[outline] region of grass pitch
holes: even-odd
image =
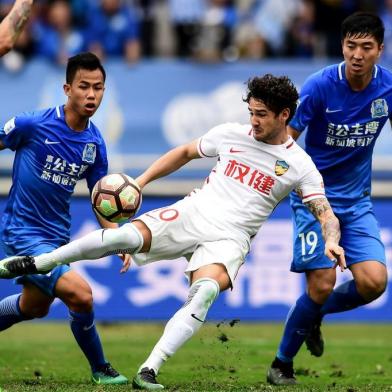
[[[283,324],[256,324],[234,323],[229,321],[220,324],[208,323],[162,368],[159,378],[168,391],[318,391],[370,392],[392,391],[392,325],[368,324],[324,324],[323,331],[326,341],[326,351],[322,358],[314,358],[303,348],[297,358],[295,364],[299,386],[293,387],[271,387],[265,381],[266,371],[274,356],[283,329]],[[54,391],[58,392],[129,391],[132,386],[93,386],[90,382],[90,372],[86,361],[77,346],[67,324],[31,322],[17,325],[1,334],[0,382],[1,392]],[[158,324],[131,324],[98,325],[107,357],[117,369],[131,379],[161,334],[164,325]]]

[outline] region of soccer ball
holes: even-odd
[[[118,174],[109,174],[100,179],[95,185],[92,192],[91,198],[93,209],[103,218],[111,222],[120,223],[128,220],[134,216],[140,208],[142,197],[139,186],[134,179],[124,174],[120,173]]]

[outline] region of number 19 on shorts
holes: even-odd
[[[299,237],[301,241],[301,248],[302,256],[309,256],[313,254],[316,248],[318,241],[318,237],[316,232],[314,231],[310,231],[306,233],[301,233],[300,232]]]

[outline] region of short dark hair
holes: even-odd
[[[248,90],[244,101],[248,103],[252,97],[253,98],[264,103],[268,109],[275,113],[277,115],[287,108],[290,110],[290,115],[287,121],[290,121],[295,113],[299,96],[296,88],[290,79],[286,76],[276,77],[270,74],[267,74],[261,77],[253,77],[247,81],[247,86]]]
[[[355,12],[347,17],[342,23],[341,32],[341,36],[342,42],[345,38],[352,37],[356,37],[361,38],[367,36],[373,36],[380,46],[384,42],[384,34],[385,30],[383,22],[380,17],[372,13],[366,12]]]
[[[80,53],[68,59],[66,70],[66,83],[71,84],[75,77],[77,70],[80,69],[94,70],[99,69],[102,73],[104,82],[106,79],[106,73],[98,57],[94,54],[90,52],[83,52],[85,53]]]

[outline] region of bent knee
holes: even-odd
[[[334,288],[336,281],[336,271],[332,269],[321,269],[319,270],[313,270],[307,272],[307,286],[308,294],[315,302],[320,304],[324,303],[332,292]]]
[[[193,300],[198,302],[202,306],[210,306],[214,301],[218,295],[220,291],[218,282],[216,280],[209,278],[200,278],[193,283],[190,289],[188,300],[189,301]]]
[[[318,282],[311,282],[308,286],[308,294],[312,300],[316,302],[321,304],[324,303],[332,292],[334,288],[334,282],[327,280],[322,280]]]
[[[75,294],[68,297],[66,303],[69,308],[73,311],[86,313],[87,312],[91,312],[93,308],[93,297],[91,291],[83,291],[85,292]]]
[[[196,270],[191,272],[191,279],[192,285],[199,281],[205,280],[209,280],[218,284],[219,291],[223,291],[232,286],[231,278],[228,273],[225,265],[220,263],[214,263],[207,265],[203,266]]]
[[[382,277],[373,278],[369,277],[356,282],[357,291],[366,299],[370,301],[375,300],[385,292],[387,285],[387,279]]]
[[[387,281],[388,277],[387,270],[385,265],[377,261],[368,261],[361,263],[353,264],[350,268],[353,274],[357,290],[360,295],[367,301],[371,301],[379,297],[385,290],[387,286]]]

